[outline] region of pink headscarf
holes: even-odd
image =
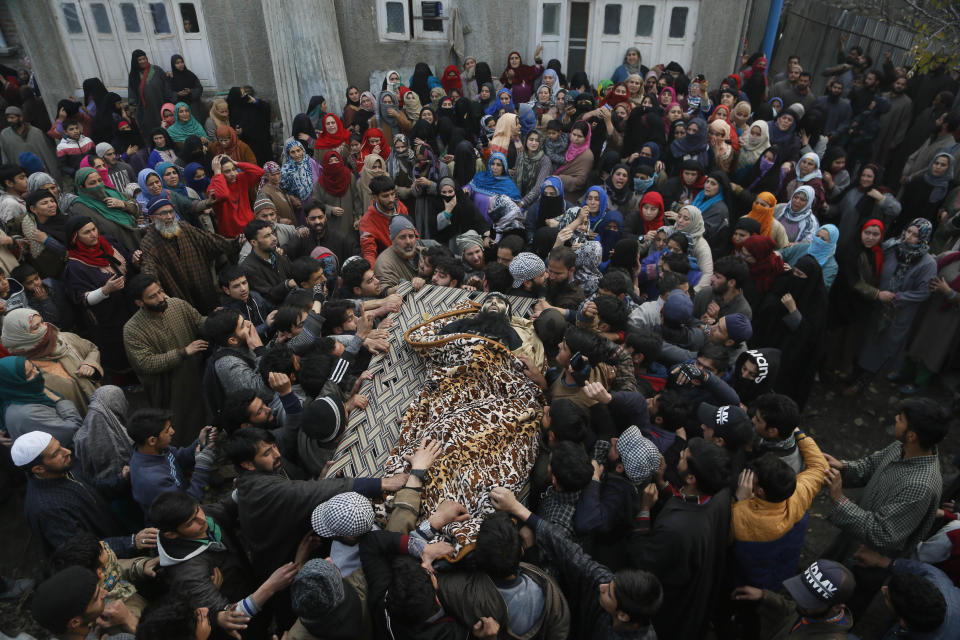
[[[90,163],[90,156],[88,155],[81,160],[80,167],[87,167],[95,169],[102,179],[104,184],[109,188],[116,189],[109,176],[108,170],[105,165],[99,169],[94,168]]]
[[[578,156],[585,150],[589,148],[592,135],[592,130],[589,124],[583,121],[577,121],[586,124],[587,132],[584,143],[580,145],[574,145],[572,138],[568,145],[565,156],[566,161],[565,166]]]

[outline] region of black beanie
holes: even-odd
[[[93,222],[91,217],[80,215],[74,215],[69,217],[65,225],[66,238],[68,243],[72,244],[74,235],[81,229],[88,224]]]
[[[304,408],[301,419],[301,430],[307,435],[321,444],[332,443],[343,431],[346,424],[346,416],[341,403],[334,399],[326,396],[320,396],[313,401]]]
[[[89,569],[79,566],[71,566],[50,577],[37,588],[33,598],[32,615],[37,622],[54,634],[60,634],[66,631],[66,626],[71,619],[84,614],[98,587],[98,576]]]
[[[50,191],[46,189],[39,189],[29,192],[24,198],[25,205],[28,209],[42,199],[47,198],[54,198],[55,202],[57,200]]]

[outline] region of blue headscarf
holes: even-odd
[[[203,170],[203,166],[196,162],[190,163],[183,169],[187,184],[203,197],[209,186],[210,182],[210,178],[206,176],[198,181],[195,177],[198,170]]]
[[[512,92],[506,88],[500,88],[485,111],[485,114],[496,117],[498,114],[500,109],[503,108],[509,113],[516,113],[516,108],[513,101]],[[500,96],[505,93],[511,98],[509,104],[505,106],[500,103]]]
[[[551,91],[551,98],[555,98],[557,92],[561,89],[559,77],[555,70],[547,68],[541,76],[541,84],[547,84],[542,82],[545,77],[549,76],[553,77],[554,81],[550,87]]]
[[[619,211],[612,209],[607,211],[600,225],[597,238],[600,242],[603,248],[603,254],[604,260],[608,260],[610,252],[615,246],[622,236],[624,224],[623,216]],[[616,231],[611,230],[606,227],[610,223],[616,223],[617,227]]]
[[[835,254],[837,243],[839,236],[839,230],[834,224],[826,224],[821,226],[818,230],[827,230],[829,235],[829,242],[815,235],[810,245],[807,253],[815,258],[820,265],[824,266],[831,256]]]
[[[491,198],[501,194],[518,201],[522,199],[522,194],[507,172],[508,164],[507,156],[500,152],[492,152],[489,157],[487,170],[476,174],[469,184],[471,191],[485,195]],[[494,176],[490,168],[493,159],[499,159],[504,167],[504,174],[500,176]]]
[[[588,188],[584,195],[584,199],[580,206],[586,206],[586,200],[591,192],[595,192],[599,195],[600,203],[597,214],[598,215],[589,217],[589,226],[591,230],[599,233],[607,215],[608,199],[604,185],[593,185]]]
[[[155,169],[147,168],[143,168],[138,174],[137,180],[141,190],[140,194],[137,195],[137,201],[145,212],[149,201],[153,196],[147,186],[146,181],[151,174],[157,176],[160,180],[162,189],[159,195],[163,195],[167,190],[162,178]]]
[[[660,159],[661,152],[660,148],[658,144],[652,141],[648,141],[641,145],[641,149],[647,147],[651,149],[652,155],[650,159],[653,163]]]
[[[542,182],[540,189],[540,194],[542,197],[545,187],[552,186],[557,190],[557,194],[562,198],[565,197],[563,184],[561,179],[557,176],[549,176]]]
[[[713,197],[707,198],[704,191],[701,190],[694,199],[691,204],[696,207],[702,212],[704,212],[718,202],[723,200],[724,195],[723,190],[723,185],[719,184],[717,193]]]
[[[536,116],[531,105],[524,103],[519,106],[518,113],[518,118],[521,128],[521,134],[524,136],[537,126]]]
[[[170,162],[160,162],[155,166],[155,170],[161,178],[163,185],[166,190],[177,192],[187,197],[188,195],[182,171],[180,167]],[[163,179],[163,175],[169,167],[173,167],[177,171],[178,177],[178,187],[169,187]]]

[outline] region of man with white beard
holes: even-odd
[[[187,301],[205,316],[217,305],[219,294],[212,266],[221,254],[234,261],[240,246],[236,242],[178,221],[173,205],[167,198],[161,195],[150,199],[147,206],[151,221],[141,242],[142,258],[142,272],[154,275],[168,295]]]

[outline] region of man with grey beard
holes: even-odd
[[[212,266],[221,255],[233,262],[240,246],[235,242],[177,220],[173,204],[161,194],[150,199],[147,207],[151,222],[141,242],[142,258],[142,272],[154,275],[168,295],[187,301],[203,314],[209,313],[217,305],[219,294]]]

